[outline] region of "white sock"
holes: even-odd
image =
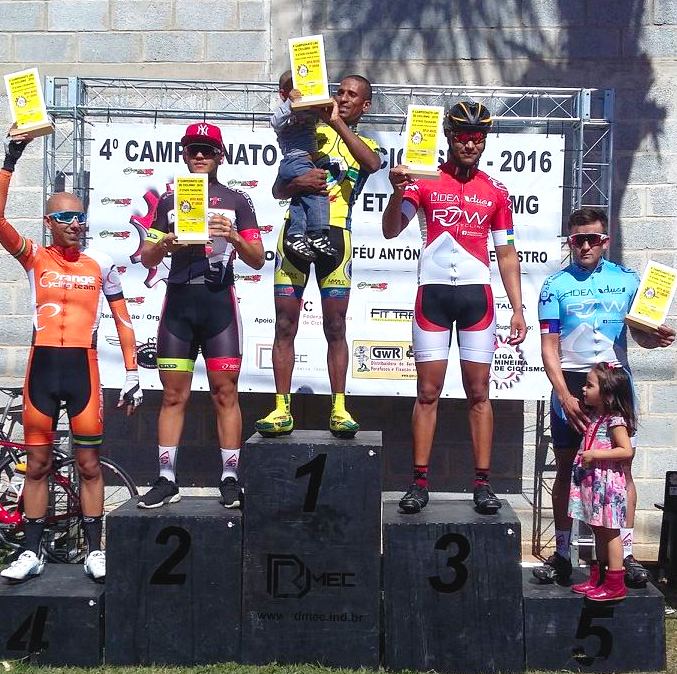
[[[165,478],[173,482],[176,482],[175,470],[175,466],[177,450],[176,446],[171,447],[167,446],[158,446],[159,456],[160,476]]]
[[[237,479],[238,475],[237,470],[239,461],[240,449],[228,449],[220,448],[222,458],[223,470],[221,480],[231,477]]]
[[[621,528],[621,538],[623,546],[623,558],[633,554],[633,536],[634,528]]]
[[[570,546],[571,530],[555,530],[556,546],[556,550],[559,555],[567,559],[570,559]]]

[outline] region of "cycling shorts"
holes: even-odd
[[[348,299],[350,294],[352,269],[351,231],[338,227],[330,226],[328,233],[329,238],[333,246],[338,252],[337,257],[319,256],[315,263],[315,273],[320,293],[322,298],[329,298]],[[310,276],[310,262],[302,260],[295,256],[288,256],[283,249],[283,242],[288,226],[287,222],[278,239],[274,279],[274,296],[279,297],[294,297],[301,300]]]
[[[577,450],[580,446],[584,435],[570,425],[554,391],[551,395],[550,416],[553,450]],[[580,401],[581,407],[583,407],[583,395],[582,390],[587,378],[587,373],[563,370],[563,375],[568,391]],[[637,442],[637,433],[630,438],[632,448],[636,450]]]
[[[25,444],[30,446],[43,445],[52,445],[62,400],[69,417],[74,449],[98,449],[102,443],[103,425],[103,403],[96,350],[77,347],[61,347],[35,346],[30,350],[23,395],[23,416]]]
[[[224,289],[202,284],[168,284],[162,313],[158,329],[157,354],[158,370],[166,371],[193,372],[198,351],[202,352],[208,371],[223,371],[240,372],[242,345],[242,331],[237,299],[233,285]]]
[[[422,362],[448,360],[449,349],[453,324],[456,323],[460,360],[490,364],[496,347],[494,302],[490,285],[465,285],[457,286],[437,284],[419,285],[416,299],[413,324],[413,346],[415,361]]]

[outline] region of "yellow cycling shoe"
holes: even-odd
[[[283,435],[287,435],[292,433],[294,426],[293,416],[286,410],[281,410],[276,408],[267,416],[255,422],[255,428],[263,437],[278,437]]]
[[[359,430],[360,426],[351,416],[346,410],[332,410],[329,423],[329,431],[336,437],[347,439],[353,438]]]

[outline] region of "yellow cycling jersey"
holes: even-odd
[[[317,129],[318,155],[315,161],[316,166],[328,171],[327,186],[329,194],[330,214],[330,225],[350,230],[352,208],[362,190],[369,175],[352,156],[345,143],[334,129],[326,125],[319,125]],[[374,152],[378,151],[378,144],[372,139],[358,134],[359,138]]]

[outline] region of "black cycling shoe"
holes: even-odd
[[[240,507],[242,502],[242,490],[237,480],[232,477],[227,477],[219,484],[219,490],[221,495],[220,504],[229,509]]]
[[[284,240],[283,245],[284,251],[289,255],[295,256],[302,260],[311,262],[316,260],[317,256],[313,249],[311,247],[308,240],[304,234],[293,234],[287,236]]]
[[[562,583],[566,583],[569,579],[572,573],[572,565],[570,560],[555,552],[546,560],[542,566],[533,568],[532,574],[535,578],[544,583],[551,583],[555,582]]]
[[[309,245],[313,251],[322,255],[335,258],[338,257],[338,250],[334,248],[327,234],[325,232],[318,235],[308,235],[307,240]]]
[[[650,578],[649,572],[635,559],[633,555],[629,555],[624,558],[623,564],[625,571],[625,582],[628,587],[645,587]]]
[[[473,497],[477,512],[481,514],[495,514],[502,506],[500,501],[493,491],[488,483],[483,483],[478,485],[474,488]]]
[[[414,483],[413,483],[399,502],[399,507],[404,513],[411,514],[420,512],[429,502],[429,498],[428,489],[425,487],[421,487]]]
[[[140,508],[151,509],[161,507],[166,504],[175,503],[181,500],[181,496],[176,483],[161,475],[156,481],[148,492],[139,498],[137,505]]]

